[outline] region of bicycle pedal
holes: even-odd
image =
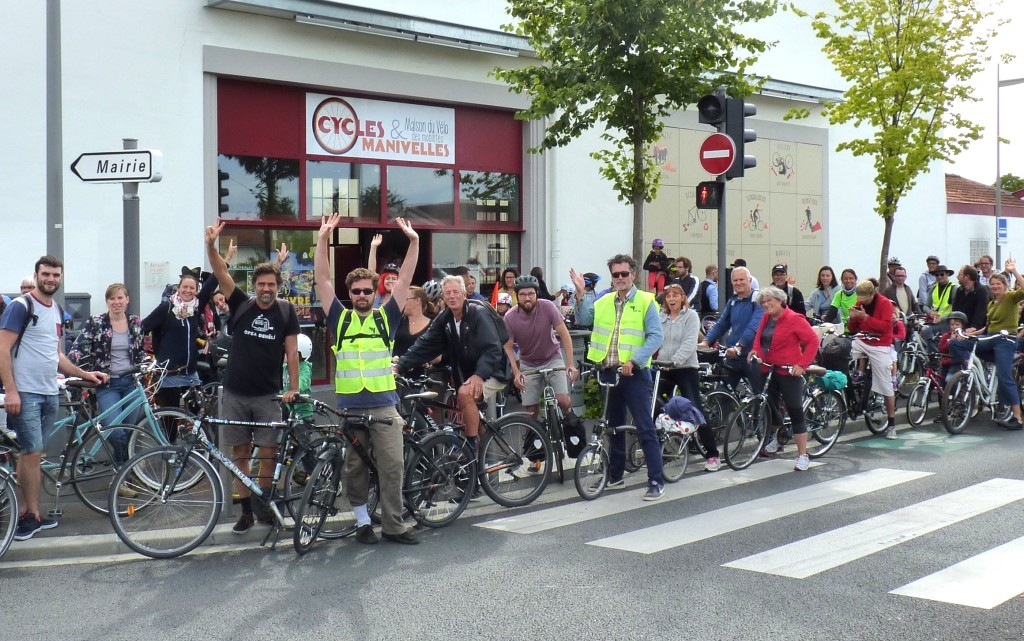
[[[60,519],[63,515],[63,510],[58,508],[53,508],[48,511],[47,516],[51,518],[55,518]]]

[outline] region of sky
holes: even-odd
[[[1016,59],[1009,64],[1000,66],[999,76],[1002,81],[1024,78],[1024,41],[1021,36],[1024,32],[1024,0],[1004,0],[996,10],[999,17],[1009,18],[1012,22],[1003,26],[996,38],[989,42],[989,51],[993,59],[973,80],[979,102],[960,104],[956,108],[961,115],[986,127],[981,137],[946,166],[946,173],[953,173],[986,184],[993,184],[996,179],[996,99],[997,90],[996,60],[1001,53],[1015,54]],[[999,89],[1000,136],[1010,142],[1000,146],[1000,173],[1024,177],[1024,90],[1024,83]],[[986,2],[981,2],[994,7],[995,2]]]

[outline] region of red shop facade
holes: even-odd
[[[222,78],[217,81],[217,140],[221,217],[229,223],[222,236],[222,250],[233,240],[239,250],[231,265],[236,282],[249,291],[252,270],[257,263],[275,258],[283,242],[290,255],[282,267],[285,278],[282,294],[296,305],[304,331],[314,339],[314,382],[328,381],[331,372],[323,318],[313,281],[313,251],[322,215],[337,211],[347,218],[332,240],[334,274],[338,296],[345,300],[344,277],[353,268],[368,265],[370,242],[376,233],[383,236],[376,264],[400,263],[407,249],[407,239],[393,222],[398,216],[410,220],[420,237],[421,248],[414,283],[422,284],[442,269],[465,265],[476,275],[479,289],[486,295],[505,267],[519,268],[522,231],[522,197],[523,129],[510,111],[455,105],[424,104],[395,97],[367,96],[344,90],[309,88]]]

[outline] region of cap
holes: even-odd
[[[498,294],[497,300],[497,304],[506,304],[511,306],[513,303],[512,298],[510,294],[505,292],[502,292]]]
[[[772,271],[773,274],[777,272],[788,273],[788,269],[787,265],[783,264],[777,264],[773,266]]]
[[[936,262],[936,263],[940,262],[940,260],[937,256],[933,255],[929,255],[926,259],[926,263],[929,262]]]

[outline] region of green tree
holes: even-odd
[[[743,23],[764,19],[776,10],[775,0],[509,0],[508,12],[517,22],[503,27],[527,38],[540,63],[517,68],[498,68],[492,73],[517,93],[527,93],[531,99],[531,106],[517,114],[518,119],[547,120],[545,136],[533,153],[562,146],[599,124],[610,147],[590,154],[601,163],[600,173],[614,184],[619,200],[633,204],[632,253],[638,259],[643,259],[643,205],[655,198],[661,172],[647,150],[662,137],[664,118],[724,84],[735,98],[748,95],[752,89],[743,72],[769,44],[738,32]]]
[[[1001,188],[1005,191],[1012,193],[1024,189],[1024,179],[1013,174],[1005,174],[1001,177],[1000,182]]]
[[[817,13],[811,23],[818,37],[824,41],[823,51],[849,85],[841,101],[826,105],[822,111],[831,124],[851,123],[867,135],[839,143],[836,151],[849,150],[854,156],[871,155],[874,160],[877,214],[884,220],[884,235],[880,253],[879,278],[884,284],[893,224],[900,201],[935,160],[949,160],[981,136],[982,127],[961,117],[953,108],[956,102],[976,101],[969,81],[989,59],[987,42],[995,33],[995,27],[983,28],[993,14],[979,8],[977,0],[835,0],[836,13]],[[808,110],[794,110],[786,118],[806,116]]]

